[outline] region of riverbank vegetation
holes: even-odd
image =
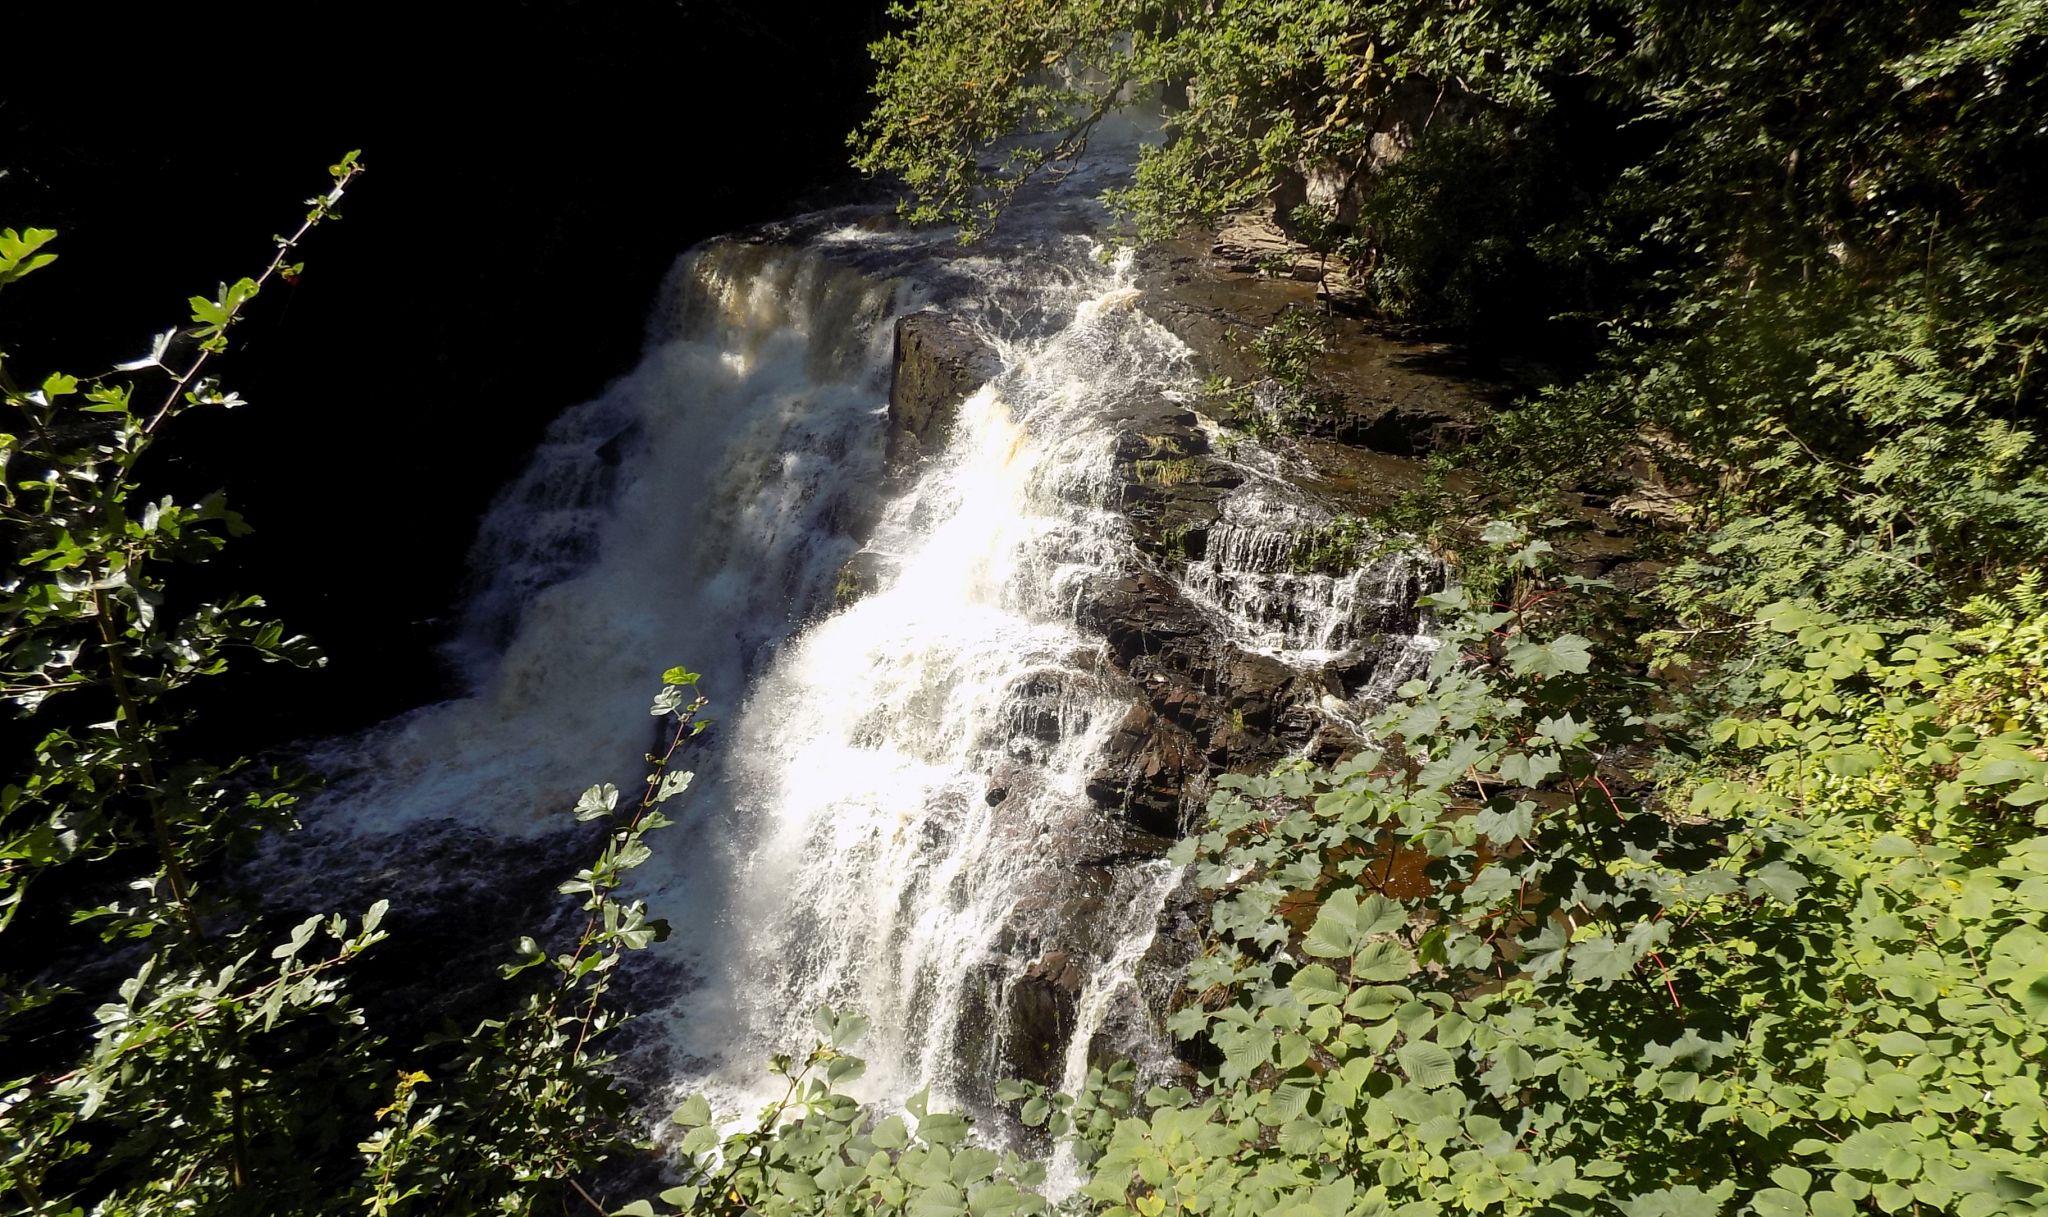
[[[320,664],[318,651],[266,614],[260,598],[216,593],[206,563],[248,527],[218,493],[192,501],[149,488],[162,471],[158,446],[194,414],[245,405],[214,369],[265,288],[299,274],[301,245],[335,210],[363,167],[351,152],[260,272],[190,301],[190,324],[136,344],[141,355],[93,376],[0,368],[8,424],[0,440],[0,526],[12,563],[0,593],[0,691],[17,715],[5,738],[16,751],[0,798],[0,1193],[10,1214],[530,1212],[571,1201],[598,1212],[596,1171],[637,1149],[626,1093],[609,1072],[606,1037],[622,1016],[607,994],[623,956],[663,937],[667,927],[618,892],[628,872],[650,856],[643,837],[668,823],[658,807],[689,784],[669,763],[703,725],[695,674],[673,668],[652,708],[668,742],[638,798],[595,786],[574,809],[596,858],[561,887],[584,915],[544,946],[527,936],[481,1001],[424,994],[434,1016],[403,1009],[359,981],[387,948],[389,904],[282,919],[241,872],[264,840],[291,828],[304,777],[245,759],[214,760],[190,740],[197,717],[224,713],[206,688],[249,661]],[[60,258],[52,230],[0,231],[0,287],[11,289]],[[459,957],[400,912],[402,948]]]
[[[1453,460],[1480,484],[1474,497],[1437,497],[1431,527],[1460,563],[1463,586],[1436,599],[1447,628],[1433,670],[1372,726],[1373,748],[1339,765],[1229,780],[1182,851],[1209,897],[1212,924],[1172,1025],[1196,1071],[1188,1083],[1134,1094],[1125,1075],[1070,1097],[1020,1090],[1023,1120],[1075,1139],[1090,1168],[1082,1203],[1118,1217],[1194,1213],[2032,1213],[2048,1207],[2048,760],[2042,559],[2048,551],[2048,468],[2040,454],[2048,282],[2042,151],[2048,134],[2048,9],[2026,0],[1984,5],[1762,3],[1723,10],[1645,0],[1453,5],[1298,0],[1201,6],[1133,0],[931,3],[903,6],[907,28],[881,45],[877,111],[857,139],[865,166],[905,173],[914,216],[988,228],[1021,185],[1080,156],[1092,125],[1128,98],[1165,101],[1165,136],[1112,199],[1143,240],[1265,206],[1311,250],[1331,250],[1355,287],[1350,309],[1512,356],[1524,387]],[[1571,570],[1552,548],[1590,509],[1606,511],[1662,573],[1626,594]],[[779,1192],[771,1153],[740,1145],[763,1165],[748,1200],[769,1212],[854,1211],[865,1182],[827,1203]],[[1007,1191],[968,1179],[927,1210],[1009,1210]],[[1428,875],[1422,892],[1388,883],[1404,857]]]

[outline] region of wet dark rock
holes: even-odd
[[[1066,671],[1050,670],[1031,674],[1016,683],[1007,693],[1004,704],[1004,721],[1016,735],[1051,745],[1086,728],[1088,719],[1082,707],[1091,682]]]
[[[601,444],[596,451],[596,455],[602,464],[609,468],[616,468],[621,464],[628,451],[641,443],[644,427],[636,421],[627,425]]]
[[[863,550],[855,553],[842,565],[836,577],[834,591],[834,607],[842,609],[859,599],[877,586],[881,575],[882,556],[871,551]]]
[[[892,463],[909,463],[940,446],[961,402],[1000,371],[1000,363],[992,349],[962,320],[932,309],[902,317],[896,322],[894,375],[888,408],[889,437],[888,454]]]
[[[1222,502],[1230,490],[1242,484],[1244,476],[1234,467],[1212,456],[1210,442],[1195,412],[1163,400],[1128,407],[1115,447],[1120,508],[1132,524],[1134,537],[1145,551],[1169,560],[1199,558],[1205,550],[1208,533],[1220,515]]]
[[[1133,705],[1104,748],[1103,766],[1090,776],[1086,791],[1097,803],[1120,813],[1141,829],[1163,837],[1177,837],[1182,829],[1184,799],[1192,780],[1202,777],[1208,762],[1190,732],[1162,718],[1147,704]]]
[[[1079,614],[1081,623],[1105,634],[1116,667],[1128,673],[1140,659],[1168,652],[1199,649],[1213,627],[1205,615],[1183,597],[1171,581],[1154,571],[1139,570],[1121,578],[1093,583],[1084,593]]]
[[[1120,723],[1087,787],[1090,798],[1149,831],[1175,836],[1205,798],[1216,772],[1256,770],[1306,745],[1321,727],[1320,699],[1343,692],[1343,682],[1329,672],[1298,673],[1277,659],[1240,648],[1219,637],[1213,622],[1161,572],[1140,569],[1118,579],[1097,581],[1081,597],[1080,620],[1105,635],[1114,667],[1133,681],[1143,700]]]
[[[1058,1085],[1063,1070],[1065,1046],[1074,1027],[1076,1007],[1087,976],[1077,958],[1063,950],[1052,950],[1026,968],[1009,986],[1004,1056],[1018,1077],[1046,1085]]]
[[[1331,325],[1327,350],[1313,363],[1315,389],[1324,406],[1302,425],[1302,435],[1401,457],[1424,456],[1467,433],[1490,408],[1495,390],[1444,371],[1453,349],[1443,344],[1408,340],[1377,332],[1351,318],[1337,317]],[[1289,311],[1320,308],[1316,285],[1297,276],[1271,278],[1257,272],[1291,246],[1270,218],[1238,217],[1211,241],[1197,234],[1147,249],[1141,269],[1142,309],[1190,346],[1202,373],[1251,384],[1266,374],[1251,345],[1259,333]]]

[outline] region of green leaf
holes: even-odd
[[[1412,953],[1398,941],[1388,938],[1368,943],[1353,959],[1351,965],[1352,976],[1356,980],[1368,982],[1389,982],[1403,980],[1415,971],[1416,961]]]
[[[1781,861],[1773,861],[1759,868],[1744,884],[1745,892],[1754,897],[1769,896],[1786,905],[1796,904],[1799,892],[1809,884],[1807,878],[1793,867]]]
[[[1628,975],[1637,961],[1637,953],[1610,935],[1600,935],[1573,945],[1568,952],[1572,978],[1576,981],[1597,983],[1603,988]]]
[[[692,1128],[708,1125],[713,1118],[713,1113],[707,1098],[701,1094],[691,1094],[672,1115],[672,1119],[675,1124],[685,1127]]]
[[[1427,1041],[1411,1041],[1397,1050],[1396,1057],[1411,1083],[1425,1089],[1434,1089],[1449,1085],[1456,1080],[1456,1065],[1451,1053],[1437,1044]]]
[[[1589,640],[1574,634],[1565,634],[1546,644],[1526,640],[1515,643],[1507,649],[1506,658],[1511,668],[1517,676],[1551,677],[1566,674],[1583,674],[1589,670],[1592,660]]]
[[[56,255],[36,252],[56,236],[55,230],[29,228],[18,232],[12,228],[0,230],[0,288],[54,262]]]
[[[864,1016],[857,1013],[848,1012],[839,1016],[831,1027],[828,1037],[835,1048],[843,1050],[853,1047],[863,1038],[870,1025],[869,1020]]]
[[[1303,1003],[1311,1007],[1342,1002],[1349,991],[1332,968],[1322,964],[1311,964],[1298,970],[1289,981],[1288,987]]]
[[[1627,1217],[1718,1217],[1736,1188],[1732,1181],[1724,1181],[1708,1192],[1691,1185],[1683,1185],[1641,1194],[1614,1202]]]
[[[672,770],[663,774],[657,790],[652,800],[657,805],[686,791],[694,780],[694,773],[690,771],[678,771]]]
[[[1312,1154],[1321,1149],[1323,1144],[1323,1128],[1320,1123],[1306,1118],[1295,1118],[1282,1126],[1277,1137],[1277,1142],[1282,1151],[1290,1154],[1304,1156]]]
[[[2048,1024],[2048,972],[2032,980],[2022,992],[2021,999],[2028,1016],[2037,1026]]]
[[[1812,1174],[1801,1168],[1787,1164],[1776,1167],[1770,1172],[1770,1177],[1780,1187],[1798,1196],[1805,1196],[1812,1188]]]
[[[969,1126],[968,1121],[959,1114],[932,1112],[919,1119],[917,1129],[920,1138],[935,1145],[949,1146],[957,1144],[966,1138]]]
[[[584,791],[574,808],[575,818],[579,821],[588,821],[610,815],[615,808],[619,796],[615,786],[606,783],[592,786]]]
[[[1347,888],[1339,891],[1325,901],[1303,941],[1303,950],[1309,955],[1324,958],[1339,958],[1354,954],[1371,936],[1396,929],[1406,922],[1406,911],[1399,904],[1376,893],[1361,902],[1356,888]]]

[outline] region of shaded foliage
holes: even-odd
[[[561,887],[586,910],[582,925],[552,952],[526,937],[487,1018],[433,1041],[371,1025],[347,986],[356,960],[386,940],[384,900],[357,919],[328,913],[280,926],[234,885],[232,867],[262,834],[290,830],[299,778],[238,760],[209,762],[188,741],[193,689],[245,659],[318,663],[309,644],[267,617],[257,597],[206,600],[189,576],[247,528],[217,493],[193,502],[147,490],[148,456],[186,416],[246,404],[213,375],[212,365],[267,284],[298,275],[292,257],[313,227],[327,221],[363,167],[351,152],[261,273],[190,299],[190,325],[159,334],[138,357],[97,376],[21,378],[0,365],[8,426],[0,435],[0,540],[11,560],[0,594],[0,693],[18,714],[7,738],[23,740],[0,786],[0,1046],[0,1190],[11,1212],[42,1214],[528,1212],[573,1200],[602,1209],[579,1176],[635,1148],[626,1100],[601,1039],[624,1018],[606,996],[625,954],[648,946],[667,930],[618,889],[649,853],[643,835],[667,824],[658,806],[689,786],[669,761],[704,726],[694,673],[672,668],[651,711],[671,729],[642,796],[623,805],[612,786],[592,787],[573,811],[579,821],[604,821],[598,858]],[[0,231],[0,287],[54,262],[52,231]]]

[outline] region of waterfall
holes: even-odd
[[[1073,602],[1088,578],[1113,569],[1128,552],[1127,526],[1109,507],[1114,432],[1107,407],[1134,382],[1176,365],[1179,345],[1131,307],[1127,262],[1105,266],[1077,257],[1062,277],[1028,311],[1056,319],[1040,333],[991,330],[1006,371],[962,404],[951,442],[883,512],[870,549],[881,558],[877,590],[797,637],[759,677],[729,732],[726,788],[743,817],[720,864],[734,876],[727,926],[695,961],[709,994],[674,1021],[689,1057],[728,1060],[740,1073],[717,1080],[744,1088],[767,1047],[804,1041],[810,1010],[821,1001],[852,1005],[869,1014],[869,1092],[897,1098],[925,1086],[963,1103],[990,1092],[1004,1062],[968,1009],[1000,1007],[1005,983],[1045,952],[1097,931],[1062,923],[1061,908],[1075,899],[1074,860],[1113,830],[1084,792],[1092,760],[1129,703],[1100,679],[1100,642],[1074,624]],[[1116,944],[1076,954],[1110,959]]]
[[[1007,248],[964,253],[948,239],[890,230],[853,211],[814,217],[774,239],[716,240],[682,257],[655,312],[642,362],[593,401],[568,410],[482,522],[471,560],[475,586],[450,653],[468,693],[315,751],[332,785],[308,810],[309,833],[374,868],[424,833],[456,829],[545,845],[584,786],[606,780],[633,789],[652,738],[646,700],[667,665],[697,668],[719,721],[687,762],[700,776],[636,886],[676,933],[648,955],[672,982],[651,987],[633,1058],[680,1089],[706,1089],[732,1107],[757,1098],[767,1056],[809,1046],[811,1009],[826,1001],[869,1016],[863,1097],[889,1102],[930,1086],[939,1101],[984,1108],[996,1081],[1032,1062],[1046,1081],[1076,1083],[1093,1047],[1165,1055],[1134,978],[1178,875],[1151,838],[1090,801],[1089,778],[1112,734],[1144,697],[1078,615],[1083,595],[1138,560],[1129,525],[1114,506],[1119,403],[1174,398],[1192,384],[1187,348],[1142,312],[1129,255],[1105,259],[1070,216],[1053,213]],[[1277,492],[1247,490],[1232,497],[1207,559],[1182,575],[1191,599],[1218,615],[1220,636],[1307,667],[1410,621],[1415,570],[1392,557],[1343,576],[1295,574],[1278,532],[1307,520]],[[948,437],[912,468],[891,468],[884,447],[894,318],[935,299],[985,337],[1001,371],[960,404]],[[836,580],[858,552],[866,593],[840,605]]]
[[[886,390],[892,318],[902,305],[899,284],[858,273],[803,251],[767,244],[715,243],[686,255],[675,271],[640,365],[591,403],[572,408],[554,425],[528,468],[490,508],[471,559],[478,581],[451,654],[470,681],[469,696],[419,710],[362,737],[325,746],[312,759],[332,779],[316,828],[386,833],[447,817],[482,822],[495,834],[536,834],[561,827],[561,811],[591,782],[610,779],[631,790],[652,736],[645,704],[665,665],[687,661],[729,705],[767,654],[828,597],[838,567],[856,549],[849,523],[871,507],[883,460],[876,415]]]

